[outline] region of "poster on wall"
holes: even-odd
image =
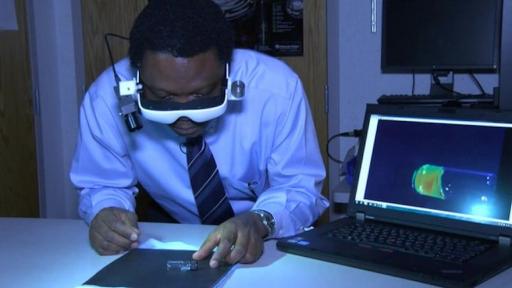
[[[275,56],[303,56],[303,16],[304,4],[303,0],[213,0],[220,6],[228,20],[232,23],[235,30],[236,44],[237,47],[254,49],[267,54]]]

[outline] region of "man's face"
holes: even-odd
[[[215,50],[209,50],[209,51],[190,58],[185,58],[175,57],[168,53],[148,51],[145,52],[140,70],[140,77],[144,85],[142,97],[152,100],[161,100],[174,101],[180,103],[185,103],[203,97],[214,97],[220,95],[223,89],[222,82],[225,76],[224,65],[219,61]],[[175,122],[170,125],[176,133],[185,137],[194,137],[203,133],[206,123],[196,123],[185,117],[181,117]]]

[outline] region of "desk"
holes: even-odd
[[[120,256],[99,256],[91,248],[88,241],[88,228],[82,220],[53,219],[0,218],[0,287],[77,287],[102,268]],[[425,284],[349,267],[288,254],[278,251],[275,247],[275,241],[266,241],[264,255],[255,263],[248,265],[237,265],[235,270],[229,275],[224,287],[384,287],[433,287]],[[198,247],[214,226],[177,224],[139,223],[142,233],[141,240],[152,238],[162,241],[181,241]],[[509,287],[512,277],[512,268],[483,283],[480,287]]]

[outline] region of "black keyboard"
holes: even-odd
[[[469,104],[494,104],[494,97],[489,95],[470,94],[447,96],[449,95],[441,95],[419,94],[412,95],[406,94],[394,94],[390,95],[383,95],[376,100],[380,104],[402,104],[431,105],[439,105],[452,103]]]
[[[361,245],[367,245],[372,247],[397,251],[434,258],[440,260],[457,263],[463,263],[491,248],[491,242],[460,236],[454,236],[446,234],[436,234],[425,230],[406,227],[400,227],[377,223],[366,223],[358,224],[345,225],[327,233],[327,236],[341,240],[355,242]]]

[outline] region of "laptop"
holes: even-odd
[[[286,252],[446,287],[464,287],[476,285],[511,266],[512,262],[512,112],[487,109],[383,105],[369,104],[366,108],[364,126],[360,140],[356,169],[346,217],[291,237],[277,240],[277,249]]]

